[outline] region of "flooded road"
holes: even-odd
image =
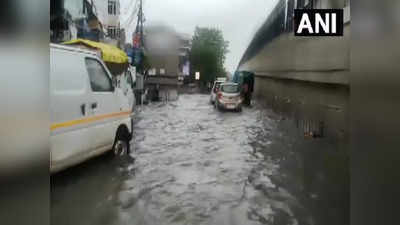
[[[51,224],[63,225],[96,224],[103,225],[213,224],[245,225],[260,224],[289,225],[349,224],[348,163],[346,156],[337,149],[339,145],[324,139],[309,139],[299,135],[294,129],[290,120],[256,104],[253,108],[244,108],[242,113],[216,111],[208,102],[209,95],[180,95],[179,101],[166,103],[153,103],[140,109],[135,118],[134,133],[131,156],[121,159],[114,159],[108,155],[102,156],[52,177],[51,184]]]

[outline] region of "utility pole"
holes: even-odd
[[[142,48],[144,47],[144,43],[143,38],[144,40],[143,33],[143,24],[144,20],[143,13],[143,2],[142,0],[138,0],[140,1],[139,4],[138,18],[137,23],[135,34],[136,35],[140,34],[139,35],[139,44],[140,48]]]
[[[138,71],[143,72],[144,50],[144,23],[143,4],[143,0],[136,0],[136,4],[137,2],[139,4],[137,17],[138,17],[135,31],[133,35],[133,48],[134,50],[133,55],[134,55],[133,59],[134,63],[133,64],[137,67]]]
[[[143,13],[143,0],[140,0],[140,7],[139,11],[140,19],[140,44],[143,49],[144,45],[144,41],[143,38],[144,40],[143,33],[143,24],[144,20]]]

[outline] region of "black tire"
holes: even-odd
[[[121,156],[128,155],[130,152],[130,144],[131,136],[128,131],[127,128],[123,127],[120,127],[117,132],[115,140],[112,148],[112,152],[114,156]]]

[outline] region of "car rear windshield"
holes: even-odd
[[[227,93],[235,93],[239,92],[239,86],[237,85],[222,85],[221,87],[221,91]]]

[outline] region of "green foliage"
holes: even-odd
[[[141,56],[142,54],[142,59],[140,64],[136,66],[137,70],[137,72],[142,73],[140,74],[144,74],[144,72],[149,70],[151,67],[148,56],[147,55],[147,54],[142,53]]]
[[[228,52],[228,47],[229,43],[223,39],[223,35],[221,30],[214,28],[204,28],[196,27],[192,42],[192,47],[190,57],[192,68],[192,73],[199,71],[201,75],[199,79],[203,82],[209,82],[215,80],[215,77],[219,77],[226,76],[226,72],[223,66]]]

